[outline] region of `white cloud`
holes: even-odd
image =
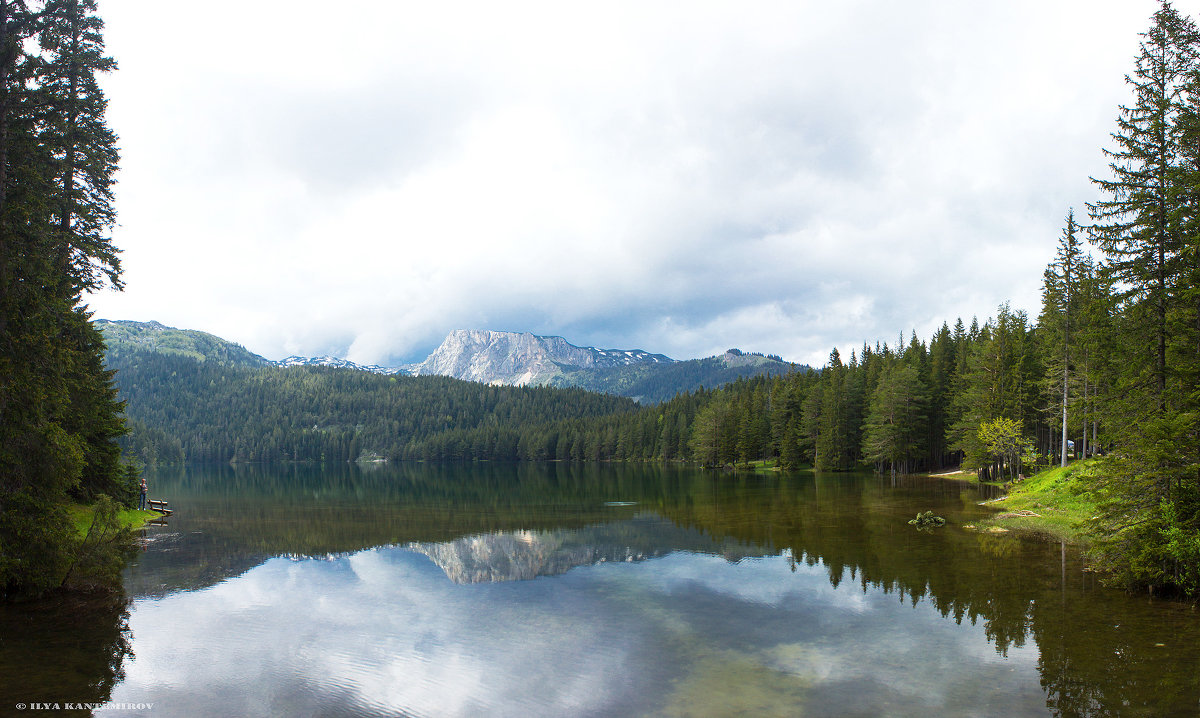
[[[1028,0],[991,6],[926,2],[769,3],[606,4],[365,2],[340,15],[315,2],[209,3],[202,11],[146,0],[103,3],[109,47],[122,69],[106,81],[123,156],[117,200],[128,290],[91,298],[100,317],[157,320],[220,334],[265,355],[338,353],[366,363],[420,358],[450,329],[469,327],[560,333],[575,342],[699,357],[734,345],[819,364],[835,344],[844,350],[916,328],[924,337],[944,320],[990,314],[1005,299],[1031,310],[1066,209],[1096,197],[1087,179],[1106,170],[1101,152],[1127,91],[1122,80],[1156,3],[1066,1],[1050,6]]]

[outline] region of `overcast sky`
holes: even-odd
[[[99,318],[144,320],[212,332],[268,357],[333,354],[359,362],[392,364],[421,359],[453,328],[478,328],[562,335],[575,344],[703,357],[734,347],[821,366],[834,345],[844,350],[915,331],[925,339],[944,321],[991,316],[1006,299],[1036,318],[1041,276],[1071,206],[1086,219],[1084,203],[1098,198],[1088,176],[1100,176],[1139,40],[1158,4],[1152,0],[1013,0],[1001,3],[881,0],[753,2],[420,2],[367,0],[340,6],[303,0],[211,0],[199,6],[156,0],[100,0],[109,50],[121,68],[104,81],[122,152],[114,241],[123,251],[125,292],[102,291],[88,300]]]

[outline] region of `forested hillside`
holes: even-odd
[[[648,363],[602,369],[568,371],[551,382],[555,386],[574,386],[594,391],[631,397],[643,404],[656,404],[670,399],[681,393],[692,392],[705,388],[716,388],[743,378],[755,376],[775,376],[805,369],[806,368],[785,362],[779,356],[768,356],[731,349],[719,356],[663,363]]]
[[[381,458],[424,458],[417,447],[441,434],[476,431],[480,456],[514,456],[523,431],[547,422],[588,418],[632,410],[636,406],[631,400],[572,389],[498,387],[441,377],[383,376],[357,370],[320,367],[256,367],[197,360],[189,356],[125,348],[109,352],[108,364],[116,373],[133,432],[125,439],[127,451],[147,463],[190,461],[340,461]]]
[[[137,350],[188,357],[201,362],[213,362],[218,364],[255,367],[271,365],[270,361],[234,343],[204,332],[193,330],[183,330],[165,326],[157,322],[113,321],[99,318],[95,323],[103,333],[109,359],[124,352]]]

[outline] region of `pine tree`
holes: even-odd
[[[0,1],[0,595],[36,593],[60,584],[70,565],[78,565],[78,542],[64,509],[70,495],[86,499],[104,492],[121,499],[130,475],[120,467],[115,438],[124,431],[111,373],[103,367],[103,339],[79,304],[80,292],[100,286],[104,279],[119,288],[119,263],[107,232],[113,221],[111,185],[116,166],[115,139],[104,124],[105,102],[94,75],[112,68],[112,61],[103,57],[99,23],[92,0],[45,3],[39,10],[19,1]]]
[[[848,367],[842,363],[839,352],[836,348],[831,351],[829,362],[822,374],[822,383],[819,429],[816,441],[814,467],[820,471],[836,471],[852,468],[852,443],[854,439],[851,421],[852,399]]]
[[[956,361],[957,344],[954,340],[948,325],[944,323],[929,343],[929,380],[930,398],[927,443],[929,447],[928,456],[930,469],[940,469],[952,461],[947,451],[945,438],[947,414]],[[961,319],[957,325],[961,331]]]
[[[64,262],[64,276],[71,280],[70,295],[100,287],[105,279],[117,288],[121,288],[119,255],[107,234],[115,220],[112,189],[118,158],[115,135],[106,124],[107,100],[100,88],[96,76],[115,70],[115,62],[104,53],[101,19],[96,15],[95,0],[49,0],[40,15],[39,45],[46,56],[39,73],[39,96],[48,111],[41,140],[51,150],[58,169],[52,202],[60,262]]]
[[[1182,240],[1179,218],[1174,209],[1180,188],[1180,133],[1175,121],[1181,111],[1187,85],[1196,69],[1200,38],[1194,23],[1163,2],[1142,42],[1134,73],[1125,79],[1134,89],[1135,104],[1121,108],[1117,130],[1112,136],[1118,149],[1105,151],[1111,159],[1112,179],[1092,179],[1107,198],[1089,206],[1094,222],[1093,240],[1108,256],[1107,272],[1125,288],[1119,294],[1137,339],[1149,347],[1148,376],[1138,377],[1153,393],[1154,407],[1160,412],[1166,408],[1168,322],[1173,288],[1179,275]]]
[[[1060,465],[1065,467],[1067,463],[1069,392],[1073,321],[1078,322],[1077,291],[1082,251],[1073,210],[1068,213],[1054,262],[1045,270],[1043,284],[1043,305],[1039,325],[1043,340],[1054,343],[1053,349],[1047,348],[1047,355],[1054,357],[1051,362],[1061,377],[1061,434]]]
[[[1006,305],[1001,306],[993,328],[991,321],[978,328],[973,320],[971,335],[978,338],[966,341],[965,350],[960,353],[961,370],[956,374],[946,439],[952,449],[963,452],[962,468],[985,470],[990,464],[990,455],[978,436],[979,429],[984,423],[1000,418],[1016,421],[1026,430],[1036,425],[1038,420],[1036,396],[1041,374],[1027,320],[1024,312],[1014,312]]]
[[[1115,334],[1109,347],[1115,382],[1106,399],[1107,422],[1114,426],[1114,455],[1106,464],[1104,489],[1110,500],[1098,525],[1100,563],[1130,585],[1172,586],[1193,592],[1200,590],[1200,417],[1195,410],[1199,345],[1180,344],[1190,336],[1200,339],[1187,328],[1197,323],[1195,279],[1197,163],[1196,90],[1200,83],[1200,36],[1193,22],[1163,2],[1142,42],[1134,73],[1127,78],[1134,90],[1134,104],[1121,109],[1111,163],[1112,179],[1095,182],[1108,198],[1090,207],[1097,224],[1092,235],[1107,257],[1107,276],[1115,287]]]

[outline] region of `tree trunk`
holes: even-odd
[[[1081,447],[1081,453],[1080,458],[1087,459],[1088,440],[1088,419],[1087,392],[1086,369],[1085,367],[1085,377],[1083,387],[1083,423]]]
[[[1067,410],[1068,398],[1068,372],[1064,356],[1063,383],[1062,414],[1062,433],[1060,467],[1067,467],[1068,428],[1068,414]]]
[[[75,205],[74,201],[77,145],[79,52],[80,21],[77,3],[71,2],[71,34],[70,45],[71,59],[69,63],[68,94],[68,106],[66,124],[66,141],[64,151],[64,166],[62,175],[63,205],[61,210],[60,225],[64,277],[69,278],[72,273],[70,268],[73,240],[71,234],[72,220],[75,213]],[[66,291],[73,292],[75,287],[67,287]]]

